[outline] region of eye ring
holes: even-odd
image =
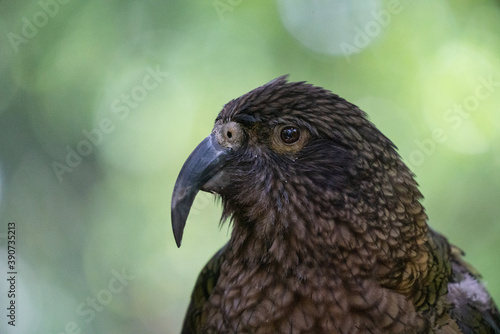
[[[296,127],[292,126],[288,126],[281,129],[280,136],[281,140],[286,144],[292,144],[298,141],[300,137],[300,130]]]

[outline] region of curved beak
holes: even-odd
[[[184,164],[180,172],[174,187],[171,204],[171,216],[173,232],[177,246],[180,247],[184,229],[189,212],[196,195],[200,189],[208,191],[216,190],[217,186],[219,182],[213,180],[221,179],[221,173],[218,173],[225,164],[229,149],[220,146],[214,134],[211,134],[200,143],[190,155]],[[217,173],[218,176],[214,178]]]

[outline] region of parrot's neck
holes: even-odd
[[[271,209],[253,219],[249,219],[249,215],[238,215],[237,211],[233,217],[233,231],[229,246],[234,257],[247,268],[264,268],[278,277],[286,278],[291,277],[300,280],[319,274],[347,281],[371,280],[376,277],[385,285],[410,298],[415,298],[410,287],[425,279],[429,270],[428,266],[435,250],[428,242],[427,216],[420,202],[421,195],[418,191],[399,193],[397,183],[392,190],[395,195],[378,209],[375,204],[367,203],[372,197],[365,191],[367,200],[346,197],[336,208],[326,211],[323,204],[327,198],[317,202],[311,201],[306,209],[301,203],[290,203],[285,210],[275,211]],[[407,277],[409,281],[402,281],[400,277]]]
[[[225,258],[214,294],[211,298],[206,318],[213,319],[226,319],[228,324],[232,324],[231,318],[241,327],[216,328],[221,332],[235,332],[258,328],[264,332],[276,332],[278,328],[303,328],[310,332],[349,332],[364,331],[375,326],[384,325],[382,332],[418,332],[426,329],[426,324],[418,313],[412,301],[393,289],[383,287],[377,279],[376,267],[377,259],[369,247],[378,247],[376,243],[361,241],[345,223],[333,223],[327,225],[332,229],[327,235],[313,237],[311,233],[326,233],[326,230],[313,230],[290,227],[286,230],[269,237],[263,235],[255,236],[255,229],[249,228],[250,222],[241,223],[235,220],[233,234],[225,253]],[[315,324],[313,328],[307,328],[308,324]],[[313,243],[320,238],[323,243]],[[332,324],[336,326],[334,331]]]

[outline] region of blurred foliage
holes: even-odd
[[[176,176],[191,150],[210,132],[214,119],[224,103],[282,74],[291,73],[291,80],[305,80],[329,89],[364,109],[375,124],[398,145],[401,154],[417,175],[432,226],[466,251],[467,259],[481,271],[495,299],[500,303],[500,267],[497,255],[500,250],[500,112],[500,11],[498,1],[329,1],[314,0],[240,1],[123,1],[87,2],[44,0],[33,2],[0,2],[0,232],[5,233],[8,221],[16,221],[18,232],[18,333],[70,333],[78,328],[84,333],[178,333],[194,281],[203,264],[229,238],[230,230],[218,227],[220,208],[207,193],[199,194],[189,218],[182,249],[176,249],[170,226],[170,196]],[[5,277],[5,234],[0,234],[1,277]],[[0,332],[15,331],[1,317]],[[0,305],[6,305],[6,293],[0,291]]]

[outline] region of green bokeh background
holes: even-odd
[[[364,109],[373,121],[399,148],[401,155],[417,175],[432,226],[466,251],[468,260],[479,269],[496,301],[500,302],[500,9],[499,1],[343,1],[303,0],[254,1],[234,0],[206,1],[99,1],[88,2],[45,0],[37,2],[0,1],[0,333],[178,333],[194,281],[203,264],[229,237],[228,227],[218,228],[220,209],[209,194],[199,194],[188,221],[182,248],[177,249],[170,228],[170,198],[176,176],[191,150],[210,132],[216,116],[224,103],[278,76],[289,73],[291,80],[308,81],[329,89]],[[17,320],[15,329],[6,323],[6,233],[9,220],[17,225]],[[117,292],[116,272],[127,274],[128,280]],[[58,177],[53,166],[68,166]],[[68,153],[86,153],[70,157],[71,167],[67,164]],[[92,300],[98,303],[91,318]],[[149,72],[159,73],[154,81]]]

